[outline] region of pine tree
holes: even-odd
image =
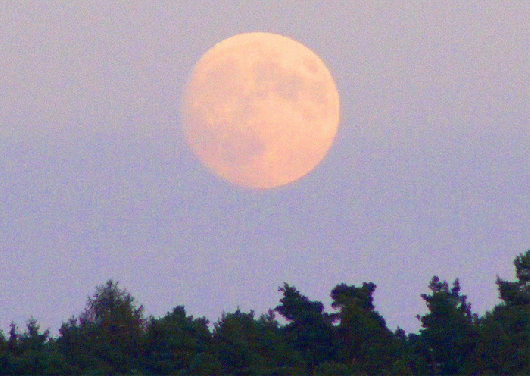
[[[394,342],[392,333],[386,326],[386,322],[376,310],[373,304],[373,294],[376,288],[375,283],[363,283],[362,287],[350,286],[343,284],[338,285],[331,291],[332,304],[333,308],[340,311],[332,316],[338,323],[337,331],[343,345],[342,353],[347,364],[356,370],[370,374],[379,373],[386,369],[390,370],[392,363],[392,356]]]
[[[184,307],[178,306],[163,317],[158,319],[152,318],[148,321],[145,337],[144,363],[143,368],[153,374],[174,374],[189,370],[194,361],[203,356],[208,350],[211,340],[211,334],[208,328],[208,321],[204,318],[193,318],[193,316],[187,316]]]
[[[138,360],[142,352],[142,341],[145,325],[142,306],[136,307],[134,299],[127,291],[120,289],[117,283],[110,280],[104,285],[98,286],[94,295],[88,298],[87,305],[85,309],[78,318],[73,318],[62,325],[59,331],[58,346],[75,372],[87,371],[109,373],[129,373],[137,369],[140,365]]]
[[[476,343],[477,334],[475,324],[476,316],[471,313],[471,307],[466,296],[460,294],[461,287],[458,278],[454,281],[453,286],[450,290],[447,283],[434,276],[429,285],[432,294],[421,294],[430,312],[423,316],[418,316],[423,328],[420,332],[419,344],[428,363],[432,374],[451,375],[460,374],[470,360]]]
[[[311,301],[300,293],[297,289],[284,283],[283,287],[279,287],[279,291],[283,292],[283,296],[280,301],[281,304],[276,307],[275,311],[281,314],[289,323],[283,329],[286,339],[301,356],[307,367],[307,372],[312,372],[319,364],[332,361],[336,359],[337,342],[333,332],[331,316],[323,312],[324,307],[322,303],[317,301]]]
[[[502,302],[480,320],[480,336],[477,350],[475,355],[477,372],[487,371],[497,374],[524,375],[530,374],[530,250],[516,257],[514,261],[516,272],[517,281],[510,282],[497,278],[497,282],[500,298]]]

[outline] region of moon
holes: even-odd
[[[333,77],[321,59],[312,51],[300,43],[287,37],[270,33],[254,32],[233,36],[217,44],[205,53],[195,66],[186,85],[181,106],[182,124],[187,142],[195,155],[214,173],[232,183],[252,189],[264,189],[278,187],[295,181],[308,174],[321,162],[333,144],[339,126],[339,96]]]

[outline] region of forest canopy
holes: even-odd
[[[63,322],[55,339],[47,329],[43,331],[35,318],[28,319],[23,332],[13,322],[7,334],[0,331],[0,375],[39,375],[116,375],[120,374],[163,375],[360,375],[530,375],[530,250],[517,256],[514,261],[516,281],[508,281],[497,278],[496,282],[501,302],[482,316],[474,314],[457,278],[451,284],[434,275],[428,285],[430,292],[421,296],[427,307],[427,314],[416,316],[422,325],[419,333],[406,333],[400,329],[390,331],[384,318],[375,310],[373,295],[377,287],[373,282],[365,282],[360,286],[337,284],[330,293],[333,312],[325,312],[323,303],[311,300],[295,287],[286,283],[279,287],[282,296],[277,306],[258,318],[253,311],[224,313],[211,327],[205,318],[189,316],[183,306],[174,307],[163,317],[146,317],[143,308],[128,291],[111,279],[97,287],[80,314]]]

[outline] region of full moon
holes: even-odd
[[[318,56],[307,47],[287,37],[275,34],[256,32],[237,35],[220,42],[208,51],[198,62],[192,72],[183,94],[182,107],[182,123],[188,144],[201,162],[219,176],[237,185],[257,189],[273,188],[290,183],[308,174],[322,161],[332,145],[337,132],[339,121],[339,97],[335,83],[328,69]]]

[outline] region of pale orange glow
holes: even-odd
[[[320,163],[330,148],[336,135],[339,121],[339,96],[331,74],[316,54],[298,42],[280,35],[265,33],[249,33],[234,36],[221,42],[208,51],[195,66],[185,90],[182,105],[182,120],[187,140],[192,150],[204,164],[221,177],[233,183],[251,188],[271,188],[287,184],[304,176]]]

